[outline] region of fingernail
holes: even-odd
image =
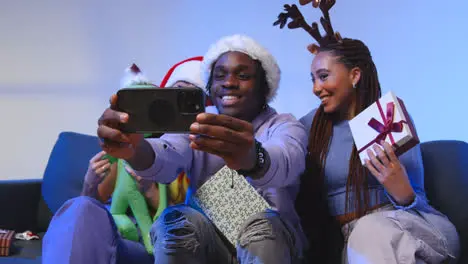
[[[189,139],[193,141],[196,140],[197,136],[196,138],[196,135],[190,134],[189,137]]]
[[[124,113],[121,113],[120,116],[121,121],[125,121],[128,117],[128,114]]]
[[[196,120],[200,121],[206,118],[204,117],[207,116],[203,113],[200,113],[199,115],[198,113]]]
[[[198,131],[199,129],[199,123],[195,122],[196,123],[192,123],[190,127],[191,131],[192,130]]]
[[[197,149],[197,147],[196,143],[192,142],[190,142],[190,146],[189,144],[190,148],[195,149]]]

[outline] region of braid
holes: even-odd
[[[329,214],[327,199],[327,194],[324,187],[326,160],[333,134],[333,123],[343,117],[338,113],[325,113],[322,105],[316,112],[312,122],[309,137],[308,154],[306,158],[306,169],[301,178],[300,188],[296,201],[296,209],[301,219],[301,224],[309,241],[308,257],[310,262],[333,263],[340,261],[341,250],[335,252],[336,246],[331,237],[338,235],[342,236],[340,228],[336,228],[336,219]],[[302,6],[311,2],[314,8],[320,8],[323,15],[320,19],[320,23],[325,31],[325,37],[320,34],[317,21],[311,24],[307,23],[302,14],[296,5],[284,5],[284,12],[280,13],[273,25],[279,25],[281,29],[287,24],[289,29],[302,28],[316,40],[318,44],[311,44],[306,48],[313,54],[328,51],[337,57],[339,62],[346,66],[350,71],[357,66],[360,70],[361,74],[354,93],[354,109],[346,109],[353,110],[356,115],[380,98],[381,92],[377,71],[368,48],[362,41],[342,37],[338,32],[333,29],[330,18],[329,11],[335,4],[336,0],[324,1],[311,1],[307,0],[300,2]],[[346,202],[345,206],[346,212],[354,211],[359,218],[368,212],[370,202],[368,184],[368,172],[361,163],[356,147],[354,145],[349,162],[349,168],[346,187]],[[327,256],[339,257],[334,261],[328,262]],[[331,240],[333,244],[327,245]],[[326,252],[330,249],[334,252]],[[288,24],[288,19],[292,20]]]
[[[365,44],[359,40],[347,39],[343,39],[343,42],[334,43],[320,48],[320,52],[325,51],[330,51],[338,57],[338,60],[350,69],[358,66],[361,70],[361,77],[356,86],[356,96],[355,113],[359,113],[381,97],[381,91],[376,68],[374,64],[369,50]],[[354,145],[349,162],[349,171],[346,189],[346,212],[350,212],[350,206],[352,206],[359,217],[364,215],[369,208],[368,174],[364,166],[362,166],[360,160],[356,147]],[[320,158],[319,175],[324,176],[325,160],[328,152],[329,144],[332,134],[332,130],[333,114],[327,115],[322,113],[324,109],[320,108],[315,115],[310,133],[310,137],[309,151]],[[349,194],[354,194],[353,198]]]
[[[337,222],[329,213],[327,199],[327,194],[324,187],[326,160],[328,155],[329,147],[333,134],[333,124],[339,117],[339,113],[325,113],[323,107],[319,107],[315,114],[311,126],[309,137],[308,154],[306,160],[306,169],[301,178],[300,190],[296,202],[296,209],[301,218],[301,224],[310,244],[315,246],[309,249],[308,258],[315,260],[320,259],[321,263],[325,263],[326,256],[339,256],[342,248],[336,247],[336,236],[342,236]],[[359,113],[380,98],[381,91],[376,69],[368,49],[360,40],[342,39],[344,41],[320,47],[320,52],[329,51],[338,57],[338,60],[350,69],[358,66],[361,70],[361,77],[356,86],[356,95],[355,113]],[[349,162],[349,169],[346,188],[346,212],[355,211],[359,217],[364,215],[368,211],[370,202],[368,186],[367,170],[361,165],[360,158],[354,145]]]

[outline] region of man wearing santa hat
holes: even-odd
[[[186,205],[178,205],[167,208],[154,224],[151,232],[154,246],[154,263],[231,263],[236,259],[241,263],[298,263],[301,259],[304,239],[294,206],[294,202],[299,186],[299,175],[305,168],[305,157],[308,138],[306,131],[302,124],[289,114],[278,114],[269,104],[277,94],[280,78],[280,70],[273,56],[263,47],[251,38],[240,34],[222,38],[210,47],[202,62],[202,85],[210,96],[218,114],[204,113],[197,115],[197,121],[191,127],[191,134],[166,134],[159,138],[145,138],[139,134],[126,134],[119,130],[119,124],[128,121],[128,115],[111,109],[116,102],[116,94],[111,97],[111,106],[101,114],[97,134],[101,138],[103,150],[117,158],[125,159],[140,177],[162,183],[171,183],[177,176],[177,172],[184,169],[190,176],[190,184],[187,196],[187,201],[197,189],[219,170],[225,166],[246,176],[249,182],[268,202],[274,210],[263,212],[253,216],[245,223],[239,234],[237,246],[233,252],[204,214]],[[44,253],[43,260],[52,260],[56,263],[152,263],[136,247],[122,243],[117,237],[111,216],[93,198],[78,198],[70,203],[66,203],[55,218],[63,218],[63,226],[80,225],[82,234],[72,240],[66,235],[67,241],[44,246],[50,251],[65,251],[59,259]],[[83,212],[79,220],[64,216],[69,209]]]
[[[43,241],[43,263],[109,263],[108,258],[112,258],[120,263],[132,262],[153,263],[154,258],[148,254],[142,244],[122,238],[119,234],[113,219],[104,203],[108,201],[114,190],[116,179],[116,173],[106,173],[111,167],[100,159],[92,158],[84,183],[83,196],[69,200],[59,209],[50,224]],[[199,71],[203,57],[198,56],[183,60],[171,67],[161,82],[160,87],[205,87]],[[183,202],[187,190],[184,181],[188,181],[186,174],[179,173],[178,178],[169,185],[169,204],[175,204]],[[158,208],[159,194],[156,184],[150,182],[154,188],[142,187],[148,200],[148,204],[155,212]],[[101,239],[101,234],[108,234],[112,240],[111,247],[102,247],[108,241],[105,236]],[[98,252],[93,256],[93,260],[89,262],[85,255],[93,254],[94,247]],[[98,186],[92,186],[94,182]],[[137,177],[137,181],[142,178]],[[142,182],[137,184],[147,184]],[[101,262],[104,258],[106,261]]]
[[[110,107],[104,111],[99,120],[98,136],[102,139],[102,148],[113,156],[125,159],[142,178],[151,179],[156,182],[168,183],[174,180],[176,171],[184,168],[190,175],[188,198],[217,171],[226,166],[246,176],[249,182],[269,203],[275,210],[261,213],[250,218],[239,233],[236,251],[232,251],[205,215],[185,204],[167,208],[154,224],[152,229],[155,263],[229,263],[235,258],[241,263],[297,263],[301,257],[304,241],[294,204],[299,184],[299,175],[305,168],[307,133],[304,127],[291,115],[277,113],[269,104],[277,94],[280,78],[280,70],[274,58],[265,48],[247,36],[233,35],[221,39],[211,46],[202,63],[202,76],[206,88],[219,114],[201,113],[191,128],[191,134],[168,134],[156,139],[145,139],[139,134],[126,134],[118,129],[118,124],[128,121],[128,114],[115,111]],[[114,94],[111,98],[111,105],[115,104],[117,98]]]

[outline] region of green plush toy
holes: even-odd
[[[155,215],[152,219],[144,195],[140,192],[134,179],[126,170],[124,166],[130,166],[123,160],[114,158],[107,155],[103,158],[108,158],[111,164],[117,162],[117,178],[115,187],[112,198],[110,212],[113,217],[120,234],[126,239],[134,241],[139,241],[138,229],[140,231],[144,245],[148,253],[152,254],[153,248],[150,237],[149,232],[153,222],[157,219],[162,212],[168,205],[167,196],[167,186],[164,184],[158,184],[159,194],[159,205]],[[129,206],[137,224],[136,226],[127,214],[127,210]]]
[[[164,184],[158,184],[159,194],[159,205],[155,215],[152,219],[144,195],[140,192],[134,179],[125,168],[130,165],[123,160],[114,158],[106,154],[103,158],[109,159],[110,163],[117,163],[117,178],[112,198],[110,212],[113,217],[117,227],[121,235],[128,240],[139,241],[138,229],[140,231],[144,245],[148,253],[152,254],[153,248],[149,233],[152,224],[159,216],[168,205],[167,186]],[[130,88],[154,88],[155,86],[146,81],[141,77],[141,73],[137,66],[134,64],[128,69],[132,75],[130,82],[126,82],[123,87]],[[136,221],[137,225],[135,225],[127,214],[128,208],[130,208]],[[145,137],[150,136],[145,134]]]

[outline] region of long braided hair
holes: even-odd
[[[312,262],[318,260],[322,263],[330,262],[329,256],[340,257],[341,249],[335,243],[338,236],[342,236],[340,228],[329,212],[328,207],[327,194],[325,186],[325,169],[330,143],[333,136],[333,124],[343,116],[338,113],[325,113],[323,107],[319,107],[313,118],[309,135],[308,153],[306,159],[306,169],[301,178],[300,188],[296,202],[296,209],[301,219],[301,224],[309,241],[310,247],[307,255]],[[323,15],[319,21],[326,33],[323,37],[320,33],[317,23],[308,24],[296,5],[284,5],[284,12],[280,13],[273,25],[282,28],[287,24],[290,29],[299,28],[303,29],[316,40],[318,44],[310,44],[307,48],[311,53],[328,52],[337,57],[337,61],[343,64],[350,70],[356,67],[360,68],[361,74],[353,94],[355,102],[353,110],[356,115],[380,98],[381,92],[377,71],[368,48],[362,41],[348,38],[342,38],[340,34],[333,29],[330,18],[329,11],[335,4],[336,0],[308,0],[299,2],[303,5],[311,3],[314,8],[319,8]],[[346,212],[352,211],[359,217],[364,215],[369,209],[369,202],[368,175],[367,171],[361,164],[357,150],[354,145],[349,161],[349,168],[346,187]],[[289,19],[293,20],[288,23]]]
[[[321,263],[327,263],[326,257],[340,257],[342,245],[335,244],[343,239],[339,225],[329,212],[327,194],[325,183],[325,169],[330,143],[333,136],[333,124],[343,117],[338,113],[325,113],[323,107],[319,107],[314,115],[309,135],[308,153],[306,159],[306,169],[301,178],[300,190],[296,202],[296,209],[301,219],[301,224],[311,245],[307,256],[312,260],[321,260]],[[320,47],[319,52],[328,52],[337,57],[337,61],[344,64],[350,70],[357,66],[361,71],[361,76],[356,86],[354,95],[356,102],[354,112],[359,113],[378,99],[381,95],[381,91],[376,68],[366,45],[361,40],[343,39],[341,42]],[[353,211],[360,217],[366,213],[369,208],[368,174],[365,168],[361,165],[360,158],[354,145],[349,161],[349,169],[346,188],[346,212]]]
[[[325,46],[321,46],[319,52],[328,52],[337,57],[338,62],[342,63],[350,70],[357,67],[361,70],[361,75],[360,79],[356,85],[355,100],[356,100],[354,113],[359,113],[380,98],[381,91],[376,68],[368,48],[362,41],[346,38],[339,42],[330,44]],[[333,131],[332,128],[337,115],[324,113],[323,109],[321,106],[314,116],[309,136],[309,144],[308,146],[309,156],[306,162],[312,163],[308,166],[315,169],[314,175],[319,175],[322,179],[324,176],[324,169],[326,165],[326,160]],[[362,165],[356,148],[354,145],[349,162],[349,170],[346,188],[346,211],[354,211],[358,217],[363,216],[369,208],[369,195],[367,182],[368,176],[367,170]],[[353,197],[349,196],[353,193]]]

